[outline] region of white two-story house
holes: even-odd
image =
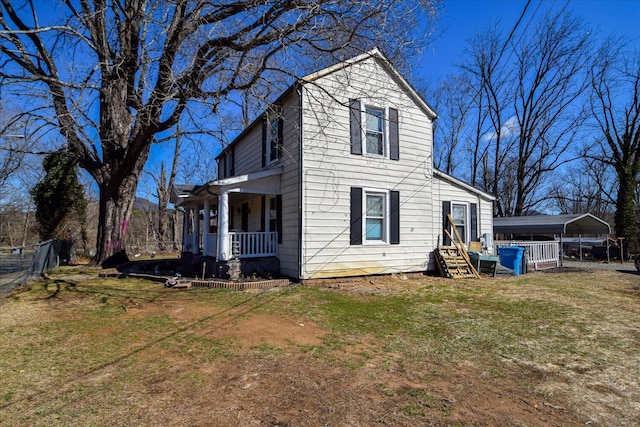
[[[175,205],[184,210],[183,251],[216,266],[213,274],[224,274],[225,266],[232,265],[244,274],[269,272],[297,279],[309,279],[425,271],[435,268],[432,251],[440,244],[445,244],[446,213],[452,214],[462,237],[466,242],[477,240],[483,233],[492,233],[492,196],[433,169],[433,122],[437,115],[377,49],[300,79],[218,155],[218,179],[200,186],[176,186],[172,199]]]

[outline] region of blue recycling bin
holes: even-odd
[[[514,276],[519,276],[521,272],[523,255],[525,248],[521,247],[509,246],[511,247],[502,247],[498,249],[500,260],[501,265],[512,270]]]

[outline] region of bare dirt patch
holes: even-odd
[[[0,344],[4,356],[0,363],[0,425],[189,425],[212,426],[417,426],[530,426],[637,425],[640,396],[637,371],[640,309],[627,301],[636,294],[633,277],[613,272],[528,275],[518,281],[509,277],[481,280],[456,281],[430,277],[378,277],[319,285],[334,293],[353,295],[359,301],[434,294],[433,304],[456,312],[461,317],[442,322],[462,327],[441,339],[464,340],[485,321],[480,316],[492,306],[475,307],[476,301],[500,297],[526,311],[539,306],[565,307],[571,341],[577,341],[579,350],[566,349],[559,331],[557,348],[546,349],[550,356],[536,360],[511,355],[493,359],[479,355],[448,360],[427,354],[418,359],[409,347],[400,351],[391,344],[405,337],[381,337],[372,332],[345,338],[303,308],[280,315],[275,304],[298,304],[307,297],[311,306],[326,303],[332,294],[271,292],[209,293],[150,288],[150,293],[139,293],[135,284],[127,288],[119,283],[99,291],[73,284],[52,284],[34,296],[27,293],[0,308],[0,333],[13,339]],[[85,312],[97,311],[96,320],[87,321],[87,329],[69,333],[48,325],[82,321]],[[136,333],[127,335],[127,325],[137,325]],[[531,328],[553,328],[543,323],[533,323]],[[119,348],[117,336],[128,343]],[[595,345],[611,341],[611,348]],[[540,282],[551,277],[553,286]],[[590,284],[582,287],[572,287],[577,282]],[[535,346],[533,339],[520,345]],[[6,362],[13,359],[22,361],[20,365]],[[507,311],[499,316],[518,316]]]

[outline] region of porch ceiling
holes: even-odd
[[[275,195],[280,193],[280,177],[282,173],[282,168],[274,168],[251,173],[213,181],[201,186],[176,186],[172,195],[171,200],[176,206],[189,206],[199,204],[205,200],[216,199],[219,194],[226,193],[267,194]]]

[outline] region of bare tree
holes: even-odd
[[[563,9],[558,13],[546,15],[531,33],[517,27],[505,38],[496,27],[482,33],[471,40],[469,61],[462,67],[480,90],[473,100],[477,115],[476,128],[477,140],[472,152],[472,182],[480,184],[484,189],[496,195],[496,215],[522,215],[532,210],[549,196],[541,191],[546,185],[549,174],[571,159],[568,150],[580,129],[585,117],[580,102],[586,88],[584,76],[589,45],[587,32],[583,30],[581,21]]]
[[[590,71],[592,91],[591,110],[600,134],[592,146],[588,147],[585,154],[588,158],[596,160],[610,166],[615,170],[617,181],[617,193],[615,197],[615,231],[617,236],[626,238],[625,245],[634,244],[640,247],[640,242],[635,241],[638,236],[637,192],[640,181],[640,51],[630,51],[618,40],[609,39],[602,46]]]
[[[178,163],[180,155],[181,143],[181,138],[179,126],[175,136],[175,142],[173,158],[168,180],[166,174],[165,165],[162,161],[159,177],[156,181],[158,205],[158,237],[160,250],[167,250],[166,243],[168,238],[169,222],[168,205],[171,193],[173,190],[178,169]]]
[[[0,74],[5,83],[29,92],[34,102],[41,101],[37,108],[29,107],[41,122],[58,130],[78,162],[95,180],[100,190],[96,263],[106,264],[126,259],[126,233],[139,180],[155,135],[168,131],[185,117],[184,112],[206,103],[209,111],[219,111],[230,96],[255,86],[274,73],[294,74],[295,59],[312,52],[318,55],[343,57],[378,44],[391,59],[401,52],[411,52],[417,28],[429,22],[434,10],[432,1],[391,0],[354,2],[350,0],[316,1],[291,0],[210,2],[202,0],[70,0],[52,2],[0,0],[0,51],[2,64]]]
[[[590,47],[588,35],[581,22],[570,14],[563,11],[554,15],[547,15],[531,37],[524,40],[523,45],[513,47],[516,56],[517,86],[513,102],[518,127],[516,183],[517,193],[512,213],[520,216],[537,205],[545,196],[538,195],[536,190],[540,189],[546,176],[571,159],[567,154],[568,149],[579,133],[585,117],[580,98],[587,88],[583,72],[586,68]]]
[[[0,189],[4,186],[12,175],[20,169],[26,156],[35,145],[35,139],[28,133],[28,123],[18,119],[10,120],[4,120],[13,114],[10,110],[4,108],[0,101]]]
[[[472,105],[472,98],[474,92],[470,83],[464,75],[450,75],[443,81],[433,93],[432,99],[436,111],[440,112],[438,119],[434,124],[434,158],[436,167],[447,174],[452,174],[463,162],[463,156],[458,153],[460,146],[470,139],[467,133]]]
[[[473,37],[467,50],[469,60],[461,67],[477,90],[471,99],[476,118],[474,126],[471,162],[471,184],[481,186],[485,191],[496,195],[495,214],[503,217],[506,213],[510,203],[505,199],[510,193],[503,185],[512,183],[502,179],[507,157],[513,145],[513,130],[509,123],[510,114],[508,110],[511,90],[511,75],[505,69],[502,59],[507,46],[507,40],[503,40],[498,28],[495,26]]]
[[[601,162],[595,162],[584,156],[579,162],[570,166],[550,187],[550,195],[552,199],[551,208],[563,214],[581,214],[587,212],[606,220],[613,219],[613,213],[615,205],[615,194],[611,192],[615,187],[616,178],[610,166]]]

